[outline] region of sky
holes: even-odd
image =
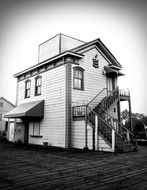
[[[134,113],[142,113],[147,115],[147,62],[146,64],[147,56],[147,22],[147,3],[143,0],[93,0],[24,0],[5,0],[0,2],[0,97],[2,96],[15,104],[16,96],[16,79],[12,76],[16,73],[38,63],[38,45],[57,34],[62,33],[79,39],[87,42],[95,39],[100,38],[107,47],[121,64],[123,68],[122,72],[126,75],[119,78],[118,84],[120,88],[129,88],[131,93],[132,111]]]

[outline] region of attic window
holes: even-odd
[[[84,90],[84,69],[80,67],[74,67],[73,74],[73,88],[79,90]]]

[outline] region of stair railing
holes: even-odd
[[[97,119],[98,125],[98,129],[97,129],[99,134],[103,135],[103,136],[107,142],[111,147],[112,149],[116,149],[114,147],[114,142],[116,130],[114,129],[112,125],[110,125],[98,114],[93,110],[88,107],[87,108],[87,112],[89,112],[89,114],[87,116],[87,124],[88,124],[92,127],[93,131],[93,150],[95,147],[95,139],[96,123],[96,117]],[[120,136],[121,139],[121,136],[119,134],[117,135]]]
[[[107,94],[107,88],[103,88],[91,101],[87,104],[87,107],[91,109],[92,111],[98,104],[98,102],[99,104],[101,100],[102,101],[105,96],[106,98]],[[88,111],[89,113],[89,110]]]
[[[111,105],[118,97],[119,95],[119,91],[118,87],[112,91],[107,91],[108,93],[107,97],[103,99],[101,103],[101,107],[102,107],[107,110]]]
[[[99,109],[100,109],[102,113],[101,116],[107,123],[109,125],[114,129],[117,134],[118,135],[123,138],[127,141],[130,141],[132,138],[130,136],[134,137],[133,136],[135,135],[127,128],[115,118],[113,118],[113,116],[107,112],[107,111],[100,107]]]

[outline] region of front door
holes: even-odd
[[[115,90],[116,86],[116,78],[114,77],[108,77],[107,81],[107,85],[108,91],[112,91]]]

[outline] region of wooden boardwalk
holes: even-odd
[[[25,146],[20,146],[8,143],[0,143],[0,190],[39,190],[64,189],[62,190],[71,189],[83,190],[86,189],[96,189],[101,190],[105,189],[110,190],[127,190],[125,189],[134,190],[147,190],[147,146],[140,146],[138,151],[129,153],[117,154],[108,153],[92,152],[86,152],[71,150],[70,151],[59,149],[50,148],[48,149],[43,149],[39,147]]]

